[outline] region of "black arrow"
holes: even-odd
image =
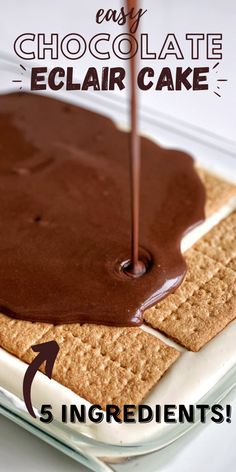
[[[23,382],[23,396],[25,404],[29,413],[32,417],[37,418],[32,407],[31,398],[31,388],[33,380],[40,366],[45,362],[45,373],[50,380],[51,378],[54,365],[57,355],[59,351],[59,346],[55,340],[48,342],[32,346],[32,350],[39,353],[35,358],[28,368],[25,374]]]

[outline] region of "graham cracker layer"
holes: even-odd
[[[155,337],[137,328],[117,328],[83,324],[79,324],[55,326],[14,320],[1,314],[0,319],[0,345],[5,349],[29,364],[36,355],[31,349],[32,345],[53,340],[58,342],[60,349],[53,371],[53,378],[79,395],[92,403],[101,404],[104,408],[106,404],[115,404],[119,406],[126,404],[139,404],[149,391],[158,381],[180,354],[177,350],[167,345]]]
[[[146,312],[144,316],[145,321],[154,328],[166,334],[188,349],[196,352],[228,325],[236,316],[236,211],[210,231],[204,238],[185,254],[188,267],[187,276],[181,287],[173,294],[157,305]]]
[[[205,208],[206,216],[209,217],[227,203],[232,197],[236,195],[236,186],[227,181],[223,180],[216,176],[200,168],[197,168],[197,171],[205,187],[206,191],[206,206]]]

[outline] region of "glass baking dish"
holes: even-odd
[[[200,416],[196,416],[196,420],[193,425],[185,424],[172,424],[166,433],[152,438],[150,441],[132,445],[124,446],[109,445],[89,438],[79,433],[75,433],[61,424],[54,420],[52,424],[44,426],[43,424],[35,420],[26,412],[24,404],[20,399],[0,387],[0,414],[11,420],[50,445],[54,447],[81,464],[96,472],[130,472],[135,469],[137,472],[145,470],[147,472],[153,472],[156,470],[158,454],[162,449],[169,447],[183,436],[187,434],[200,423]],[[213,404],[225,402],[230,392],[233,391],[232,397],[236,398],[236,365],[206,395],[198,402],[201,404]]]
[[[135,470],[143,470],[144,466],[147,472],[154,470],[153,453],[158,454],[159,450],[168,446],[187,433],[199,422],[201,418],[197,416],[194,425],[184,424],[178,424],[171,425],[161,434],[154,435],[148,440],[133,444],[121,445],[108,444],[91,438],[64,425],[54,420],[52,424],[45,426],[41,422],[33,420],[26,411],[23,401],[11,392],[0,386],[0,412],[5,416],[84,465],[95,471],[127,471],[132,470],[135,461]],[[166,115],[143,107],[140,113],[140,131],[164,146],[169,147],[179,148],[192,154],[199,163],[206,168],[212,169],[223,177],[230,180],[236,180],[236,142],[228,140],[183,122],[170,118]],[[127,128],[129,122],[128,105],[126,101],[115,94],[98,92],[77,93],[72,92],[60,93],[51,94],[55,98],[70,102],[98,112],[111,118],[121,127]],[[212,404],[221,402],[236,384],[236,364],[197,402],[203,404]],[[0,54],[0,69],[4,71],[4,83],[0,85],[2,93],[15,91],[16,89],[5,87],[6,83],[12,83],[6,77],[18,73],[18,66],[10,57]]]

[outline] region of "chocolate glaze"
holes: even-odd
[[[48,98],[34,95],[15,94],[0,97],[0,209],[1,221],[0,244],[0,305],[3,312],[19,319],[55,323],[88,322],[127,326],[141,324],[143,311],[176,289],[185,276],[186,266],[180,251],[180,243],[184,234],[204,219],[205,191],[195,171],[192,159],[183,152],[163,149],[149,139],[141,138],[142,172],[140,219],[140,257],[148,267],[146,274],[138,278],[128,277],[121,267],[130,257],[130,210],[129,149],[129,133],[121,131],[108,119],[89,111]]]

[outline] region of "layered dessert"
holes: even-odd
[[[0,167],[0,209],[5,230],[0,237],[1,262],[0,273],[0,343],[1,347],[0,386],[22,399],[22,379],[27,366],[34,358],[33,345],[55,340],[60,347],[51,382],[42,374],[38,374],[33,387],[33,406],[51,403],[59,414],[61,404],[113,404],[121,407],[125,404],[193,404],[199,401],[236,362],[235,336],[236,300],[235,232],[236,224],[236,186],[196,167],[190,157],[182,152],[165,150],[146,138],[142,140],[142,163],[140,256],[146,271],[140,278],[129,276],[129,186],[127,165],[128,134],[120,130],[109,120],[87,111],[52,99],[23,94],[0,97],[1,162]],[[164,428],[164,424],[88,424],[68,425],[97,439],[118,444],[142,441]]]

